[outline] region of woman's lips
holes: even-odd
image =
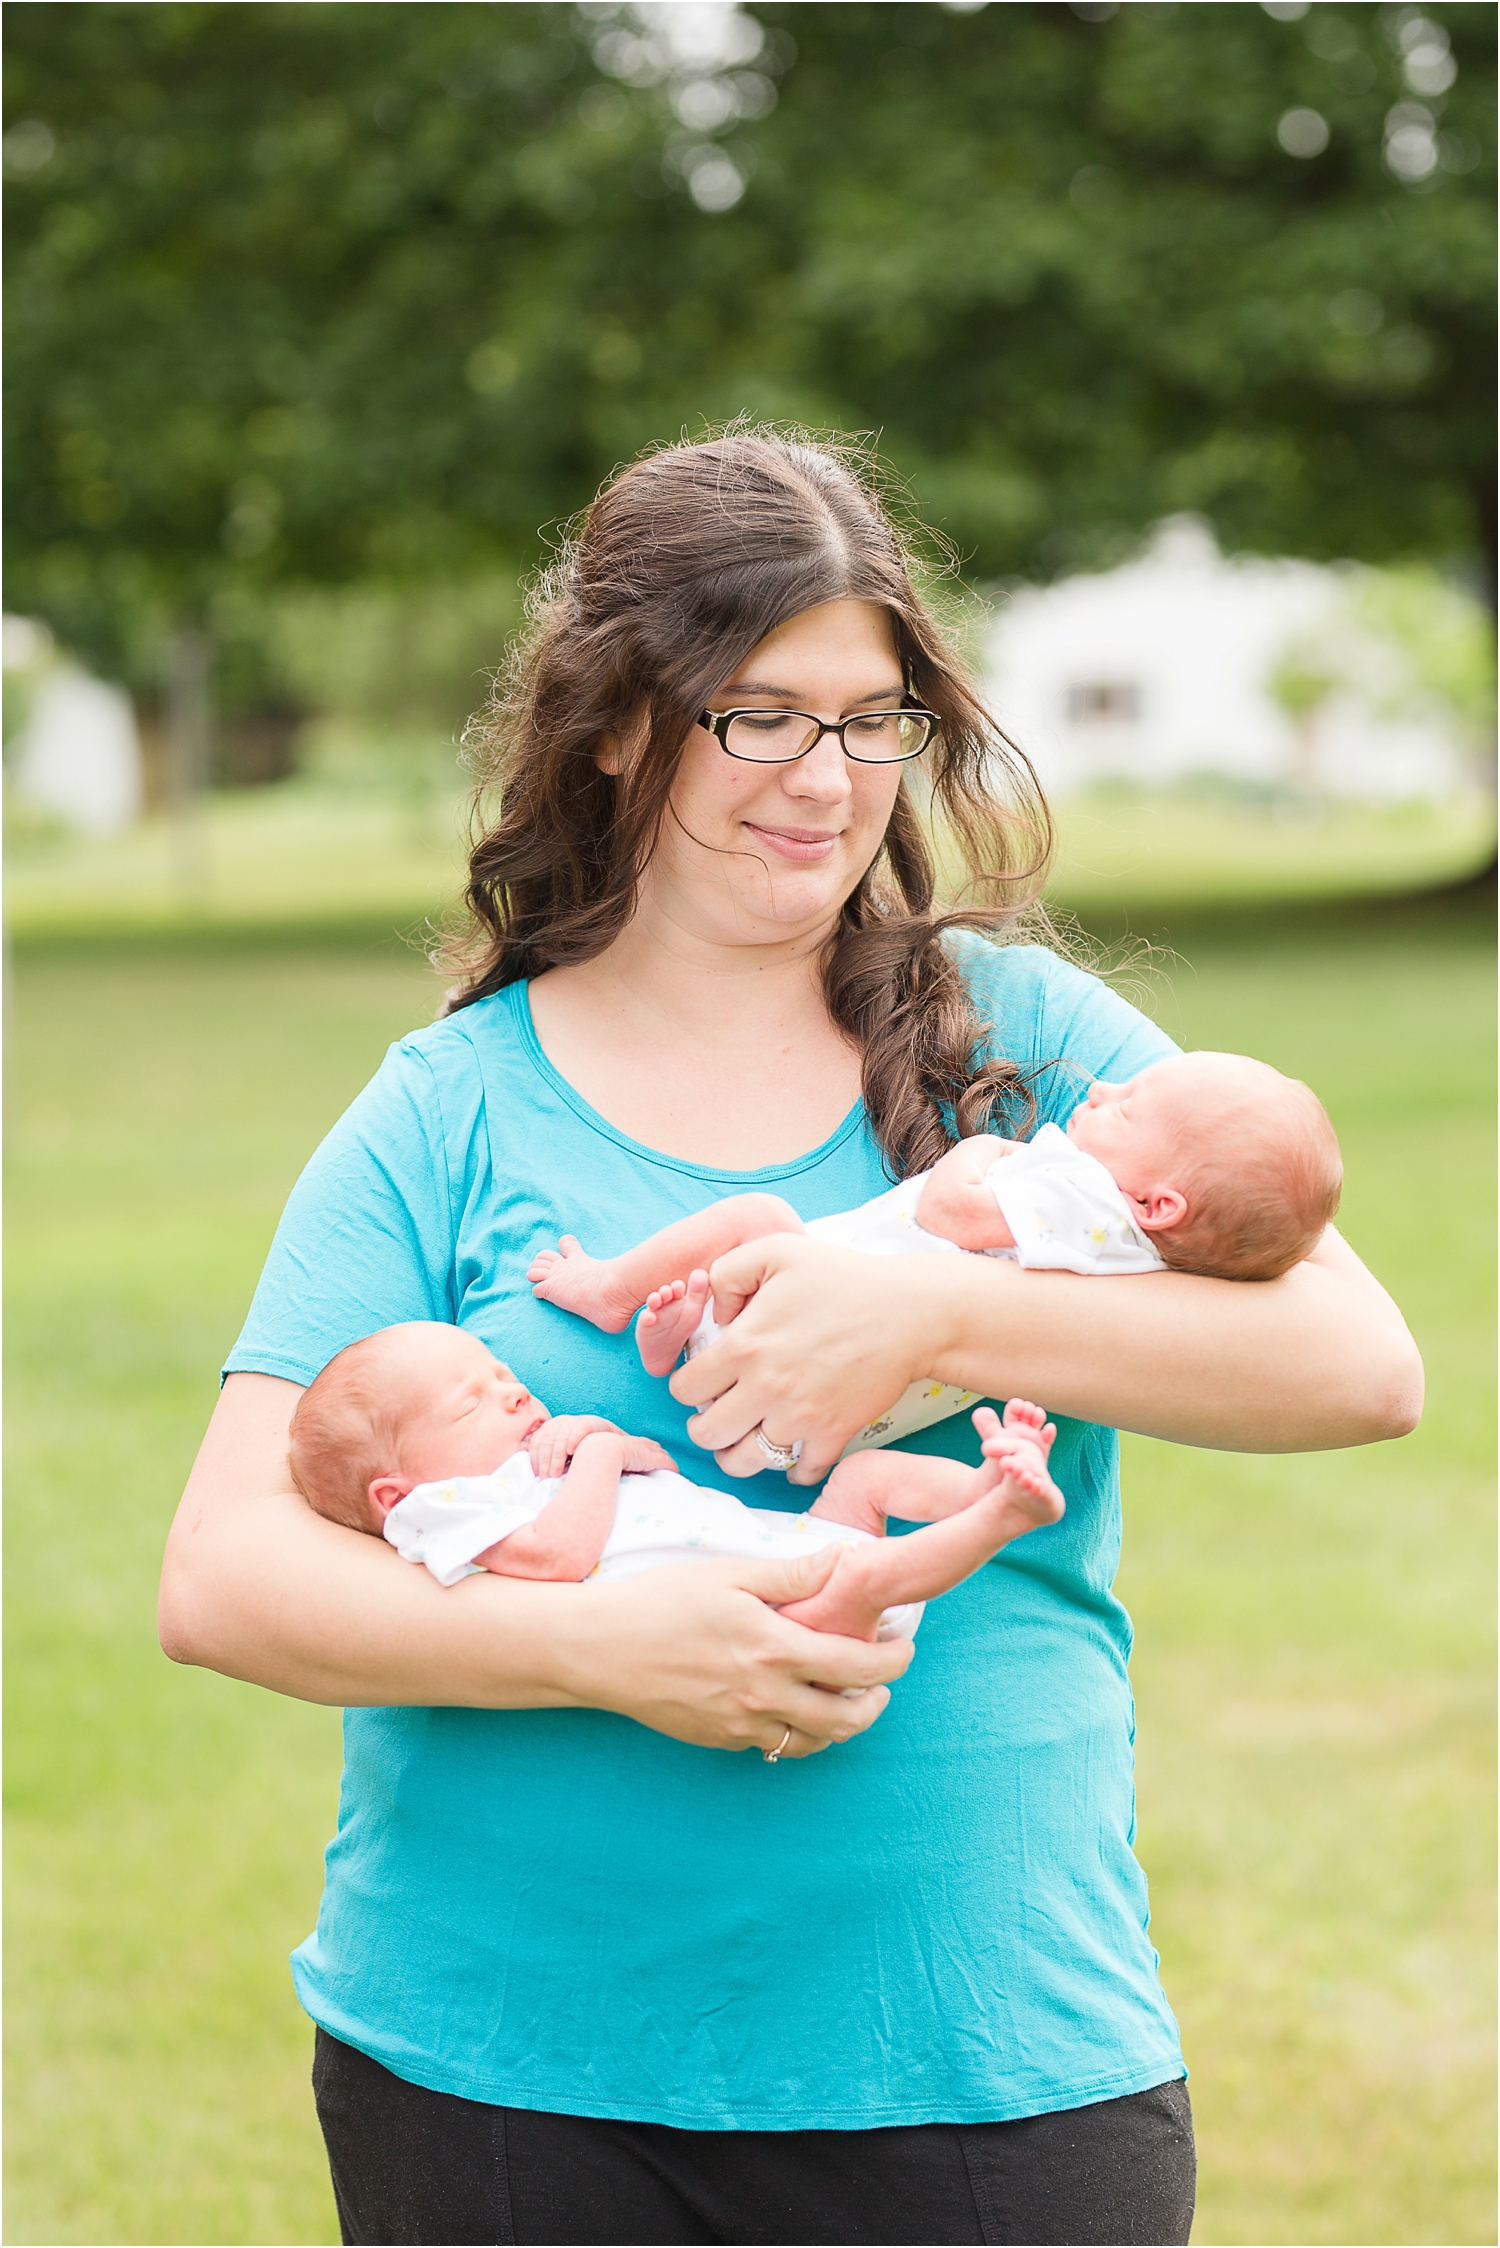
[[[840,838],[837,833],[786,828],[772,828],[747,820],[742,823],[750,833],[782,857],[800,863],[821,863],[832,855]]]

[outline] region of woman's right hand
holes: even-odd
[[[909,1639],[869,1643],[807,1630],[776,1613],[780,1605],[808,1597],[823,1585],[837,1561],[837,1547],[783,1561],[684,1561],[621,1582],[587,1585],[561,1634],[559,1650],[571,1696],[579,1705],[611,1709],[682,1741],[713,1748],[775,1750],[790,1726],[783,1756],[805,1757],[866,1730],[889,1702],[888,1683],[903,1674],[914,1654]]]

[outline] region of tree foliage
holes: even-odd
[[[1490,545],[1493,11],[1486,6],[1096,5],[764,4],[720,11],[709,47],[691,44],[703,10],[511,5],[38,1],[9,19],[10,595],[115,672],[140,674],[161,619],[192,611],[242,617],[278,586],[453,577],[525,561],[618,460],[679,429],[744,412],[880,432],[882,453],[979,574],[1046,574],[1104,556],[1164,511],[1200,509],[1228,545],[1322,556],[1459,558]]]

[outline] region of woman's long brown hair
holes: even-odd
[[[865,1107],[892,1174],[906,1177],[1000,1115],[1021,1126],[1035,1113],[1023,1069],[985,1053],[986,1036],[943,936],[955,927],[1008,935],[1040,891],[1052,843],[1047,810],[1030,764],[1001,734],[915,588],[908,546],[862,472],[863,460],[769,429],[665,447],[613,477],[587,511],[573,540],[536,588],[528,630],[470,739],[476,769],[475,840],[465,900],[473,920],[447,947],[446,964],[460,973],[448,1007],[464,1007],[517,980],[598,956],[628,923],[667,808],[680,751],[714,689],[776,628],[811,607],[852,596],[886,611],[910,695],[938,715],[941,729],[923,761],[924,809],[904,778],[880,853],[844,904],[821,963],[830,1016],[861,1049]],[[944,887],[966,902],[940,910],[933,830],[942,834]],[[606,736],[622,746],[618,772],[603,771],[597,755]],[[498,816],[486,826],[483,807],[498,789]]]

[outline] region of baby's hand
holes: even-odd
[[[528,1438],[527,1449],[535,1475],[542,1481],[563,1475],[575,1451],[586,1436],[597,1433],[620,1434],[614,1424],[599,1416],[581,1415],[560,1415],[549,1419]]]
[[[676,1473],[676,1462],[656,1441],[627,1435],[624,1439],[624,1451],[623,1472],[643,1474],[658,1470]]]
[[[914,1214],[920,1227],[969,1251],[1014,1247],[1013,1237],[984,1179],[996,1160],[1016,1153],[1018,1143],[985,1133],[962,1140],[939,1160],[925,1180]]]
[[[994,1162],[1017,1152],[1025,1143],[992,1134],[978,1134],[962,1140],[940,1160],[940,1167],[955,1184],[981,1183]]]

